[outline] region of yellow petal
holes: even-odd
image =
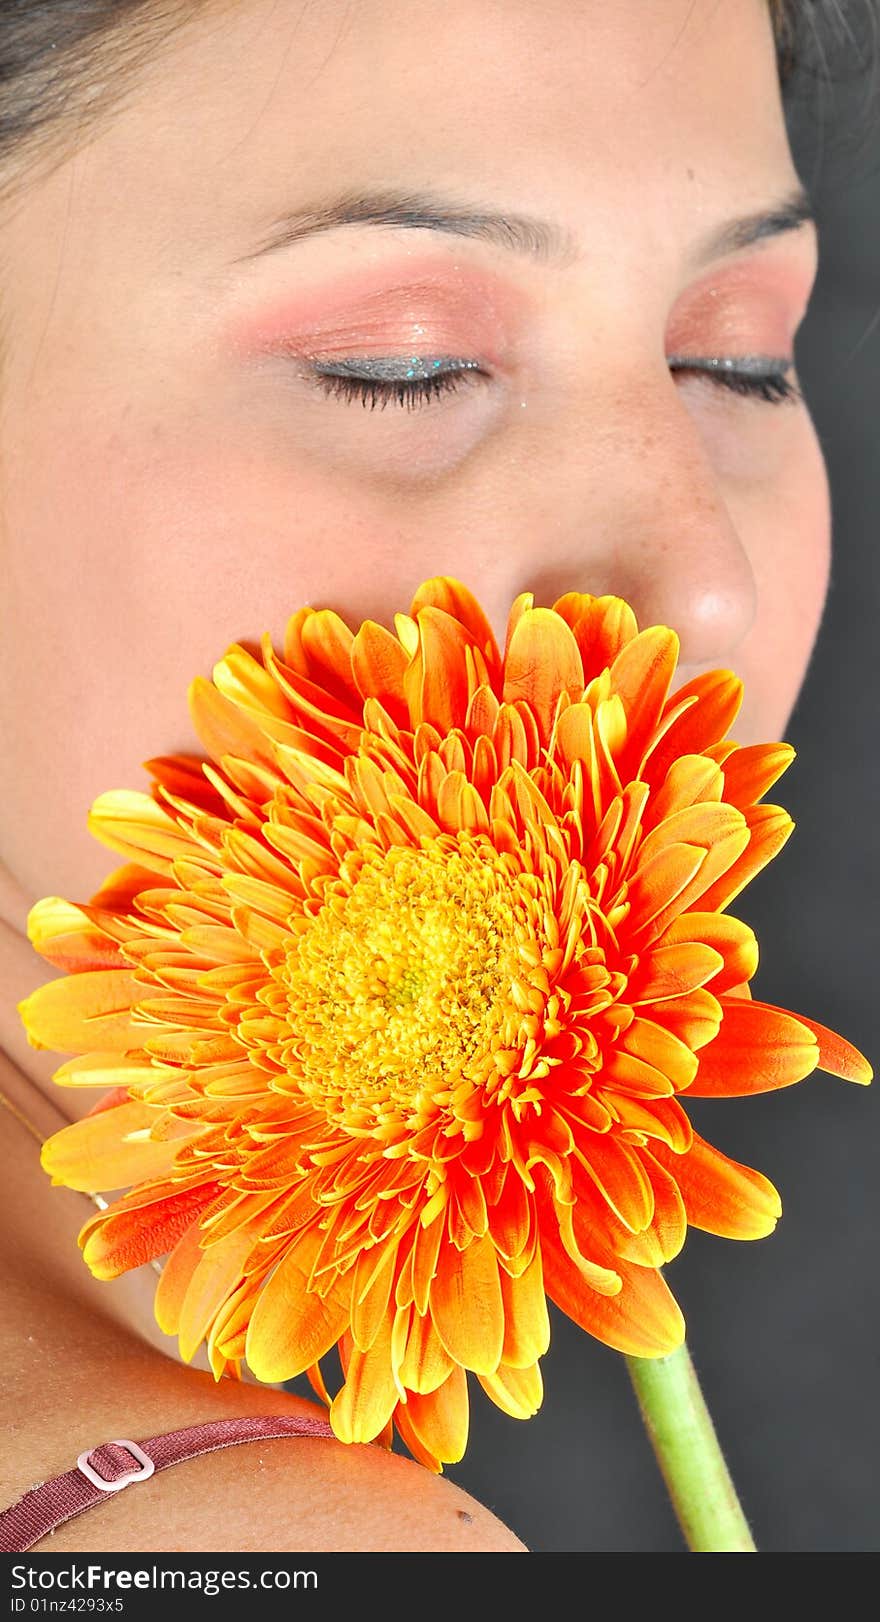
[[[158,1325],[165,1334],[177,1334],[179,1326],[181,1309],[189,1284],[203,1254],[201,1243],[202,1234],[198,1222],[193,1222],[184,1232],[170,1253],[162,1269],[154,1300],[154,1314]]]
[[[405,1352],[400,1369],[401,1382],[409,1391],[426,1394],[436,1390],[446,1379],[453,1365],[448,1353],[444,1349],[429,1314],[424,1316],[414,1311],[411,1318]]]
[[[440,1339],[452,1360],[479,1373],[493,1373],[500,1363],[504,1334],[504,1309],[496,1253],[490,1237],[486,1236],[473,1242],[461,1253],[451,1247],[440,1255],[436,1274],[429,1293],[431,1314]]]
[[[543,1398],[543,1385],[539,1365],[535,1364],[527,1368],[512,1368],[505,1364],[501,1365],[495,1375],[479,1376],[480,1383],[487,1394],[498,1407],[515,1419],[527,1419],[534,1416],[540,1409]]]
[[[83,910],[59,897],[50,896],[41,899],[30,909],[27,919],[28,938],[36,951],[54,965],[69,972],[78,972],[108,968],[128,967],[121,955],[118,943],[94,924]]]
[[[320,1360],[338,1340],[348,1324],[348,1291],[337,1290],[324,1299],[308,1287],[313,1265],[323,1238],[320,1229],[313,1228],[297,1238],[260,1293],[248,1328],[245,1356],[257,1379],[270,1383],[292,1379]]]
[[[180,1355],[185,1362],[189,1362],[208,1332],[220,1308],[241,1280],[247,1260],[254,1248],[257,1236],[253,1229],[243,1228],[218,1241],[207,1244],[194,1271],[181,1306],[178,1331]]]
[[[155,1064],[149,1059],[109,1052],[93,1051],[65,1061],[52,1075],[52,1081],[61,1086],[81,1088],[94,1087],[106,1089],[118,1087],[126,1088],[182,1079],[179,1069]]]
[[[354,1281],[352,1287],[351,1332],[356,1345],[363,1351],[369,1350],[376,1340],[386,1317],[398,1252],[398,1241],[395,1235],[390,1242],[363,1250],[354,1269]]]
[[[201,848],[190,835],[149,795],[136,790],[109,790],[97,797],[87,817],[88,830],[104,844],[150,869],[171,876],[173,857],[196,855]]]
[[[398,1391],[392,1374],[391,1351],[392,1315],[388,1314],[381,1332],[368,1353],[354,1346],[348,1361],[345,1384],[335,1398],[330,1409],[330,1421],[337,1438],[348,1443],[368,1443],[378,1437],[392,1415],[398,1402]]]
[[[135,1025],[132,1018],[132,1007],[145,993],[145,987],[129,969],[87,971],[58,978],[39,987],[18,1005],[18,1012],[25,1026],[29,1043],[34,1048],[50,1048],[65,1052],[94,1050],[124,1052],[141,1046],[145,1032],[144,1024]]]
[[[511,1277],[503,1268],[499,1269],[504,1310],[505,1328],[502,1356],[503,1363],[519,1369],[528,1367],[534,1363],[547,1351],[550,1341],[550,1327],[543,1282],[540,1247],[536,1245],[534,1255],[530,1263],[518,1277]]]
[[[127,1187],[164,1176],[171,1170],[184,1140],[180,1138],[160,1143],[143,1137],[126,1142],[129,1135],[147,1130],[157,1119],[156,1111],[140,1103],[128,1103],[87,1116],[51,1136],[42,1147],[41,1163],[55,1183],[86,1192]]]

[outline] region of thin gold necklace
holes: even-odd
[[[42,1133],[8,1097],[0,1089],[0,1102],[25,1128],[38,1143],[42,1147],[45,1141]],[[84,1197],[100,1210],[107,1210],[110,1203],[96,1193],[85,1191],[77,1191],[83,1193]],[[148,1263],[160,1276],[162,1272],[162,1264],[155,1258]]]

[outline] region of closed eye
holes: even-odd
[[[479,361],[455,357],[382,358],[311,363],[311,379],[326,394],[349,403],[359,400],[364,409],[385,409],[390,403],[411,411],[436,401],[441,395],[456,392],[487,376]],[[671,372],[701,376],[714,385],[769,404],[800,401],[803,397],[798,384],[789,378],[795,364],[791,359],[757,356],[731,357],[696,357],[673,355],[666,361]]]
[[[469,385],[476,375],[486,376],[478,361],[452,357],[405,357],[398,358],[313,363],[313,379],[325,393],[350,402],[359,398],[363,407],[384,409],[390,403],[413,410],[436,399],[442,394],[456,391]]]
[[[690,357],[673,355],[667,361],[670,371],[702,376],[714,384],[770,404],[801,401],[803,396],[799,386],[788,375],[794,371],[794,363],[792,359],[757,356],[731,357]]]

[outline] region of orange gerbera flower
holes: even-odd
[[[153,792],[110,791],[93,804],[90,831],[127,860],[86,905],[46,897],[30,911],[32,945],[67,974],[39,988],[19,1006],[31,1044],[78,1054],[54,1074],[61,1085],[113,1087],[96,1112],[52,1137],[43,1155],[54,1182],[85,1190],[132,1189],[88,1221],[79,1239],[92,1272],[104,1280],[166,1253],[155,1313],[188,1360],[204,1339],[217,1377],[246,1360],[259,1379],[280,1382],[305,1371],[328,1401],[318,1362],[337,1345],[344,1379],[329,1412],[339,1438],[365,1442],[398,1429],[415,1456],[433,1468],[462,1456],[468,1429],[467,1369],[504,1411],[525,1418],[541,1404],[540,1359],[550,1341],[546,1297],[607,1345],[644,1358],[668,1353],[684,1339],[683,1317],[659,1270],[681,1248],[688,1224],[740,1239],[768,1235],[781,1212],[777,1192],[762,1174],[731,1161],[693,1131],[680,1097],[742,1095],[796,1083],[817,1066],[860,1082],[872,1072],[854,1048],[821,1026],[750,998],[758,952],[752,930],[723,910],[791,833],[787,812],[758,802],[794,755],[786,744],[740,747],[724,738],[740,707],[741,683],[726,670],[700,676],[669,696],[679,645],[672,629],[642,630],[623,600],[569,592],[547,610],[525,592],[512,604],[503,658],[479,604],[459,581],[441,576],[423,583],[393,634],[369,620],[354,634],[335,612],[303,608],[288,621],[282,660],[264,636],[261,663],[238,644],[189,693],[194,726],[215,764],[177,755],[147,761]]]

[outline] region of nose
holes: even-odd
[[[670,625],[679,635],[681,666],[731,665],[756,616],[756,578],[701,428],[666,370],[652,386],[600,405],[601,423],[594,398],[579,412],[560,413],[529,465],[544,472],[538,488],[533,476],[509,483],[503,556],[480,570],[488,589],[481,598],[502,645],[508,605],[520,591],[533,591],[536,606],[547,606],[568,590],[619,595],[631,604],[641,629],[654,624]]]

